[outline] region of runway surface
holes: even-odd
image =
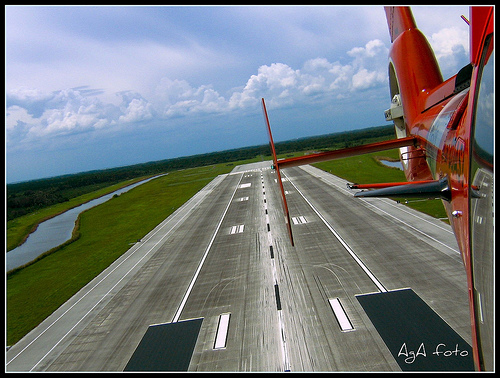
[[[410,348],[416,352],[424,340],[409,339],[397,355],[389,348],[360,303],[360,294],[385,293],[409,288],[462,338],[460,343],[471,343],[465,272],[454,236],[449,225],[387,199],[355,199],[343,180],[310,166],[282,170],[296,246],[291,246],[284,221],[276,179],[270,161],[237,167],[228,175],[219,176],[146,236],[23,339],[9,349],[6,355],[6,371],[124,371],[132,357],[139,359],[145,343],[154,350],[169,353],[186,349],[189,371],[401,371],[401,360],[411,357]],[[173,342],[182,343],[183,336],[172,338],[167,349],[163,335],[151,344],[150,330],[170,330],[173,323],[196,325],[193,347],[171,348]],[[436,346],[426,345],[429,357]],[[140,370],[148,370],[146,360]],[[420,360],[428,357],[420,353]]]

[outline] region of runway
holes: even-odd
[[[401,371],[413,364],[401,361],[409,355],[395,355],[361,304],[362,295],[373,293],[383,294],[409,288],[466,342],[470,344],[469,313],[465,272],[451,228],[442,222],[387,199],[356,198],[346,189],[345,181],[310,166],[282,170],[296,246],[291,247],[283,217],[275,173],[270,169],[271,161],[236,167],[230,174],[218,177],[158,226],[28,335],[7,351],[6,371],[101,371],[148,370],[146,361],[140,353],[149,330],[173,328],[172,323],[198,326],[192,347],[187,347],[186,371]],[[159,340],[154,352],[182,353]],[[145,362],[141,368],[126,369],[133,356]],[[427,346],[427,356],[420,355],[420,360],[428,359],[436,346]],[[405,346],[417,350],[420,344],[411,346],[409,339]]]

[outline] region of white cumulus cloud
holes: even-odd
[[[152,105],[145,100],[141,98],[135,98],[130,101],[125,110],[123,116],[122,114],[117,121],[126,123],[143,121],[149,120],[153,118],[153,109]]]
[[[46,137],[81,133],[101,128],[109,124],[114,117],[113,107],[102,103],[95,97],[86,95],[81,91],[73,89],[68,89],[47,93],[32,89],[18,89],[18,90],[7,93],[7,113],[6,117],[7,133],[7,142],[14,141],[38,140]]]
[[[386,84],[387,76],[386,59],[388,48],[379,40],[371,40],[363,47],[356,47],[346,53],[353,59],[344,65],[339,62],[330,62],[325,58],[320,57],[306,61],[301,69],[295,69],[283,63],[275,63],[259,67],[257,74],[251,76],[242,90],[234,93],[229,101],[231,108],[256,106],[261,97],[265,97],[267,102],[272,106],[282,106],[310,100],[314,97],[321,95],[340,97],[348,97],[351,93]]]
[[[431,44],[445,79],[457,73],[459,69],[467,64],[469,60],[469,37],[467,31],[461,29],[457,27],[451,27],[447,28],[444,28],[437,32],[432,34],[428,41]]]
[[[178,79],[172,80],[164,76],[156,88],[154,103],[160,114],[164,117],[182,116],[195,113],[219,113],[227,110],[228,105],[226,100],[215,90],[209,85],[202,85],[196,88],[191,86],[187,81]]]
[[[347,52],[345,62],[336,61],[332,62],[323,57],[307,60],[300,69],[281,62],[260,66],[255,74],[250,76],[246,83],[225,97],[218,92],[212,84],[193,86],[186,80],[163,77],[157,84],[149,99],[137,92],[125,91],[117,93],[122,102],[118,105],[102,102],[97,95],[100,91],[84,87],[47,92],[24,88],[7,92],[7,115],[6,120],[8,141],[34,140],[53,136],[78,134],[96,131],[112,127],[118,129],[130,124],[145,124],[150,121],[204,114],[218,114],[260,108],[260,100],[263,96],[270,107],[280,107],[350,97],[361,91],[386,85],[386,63],[387,47],[379,40],[371,40],[363,46],[353,48]]]

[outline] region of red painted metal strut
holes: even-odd
[[[417,142],[417,137],[406,137],[398,139],[374,143],[348,148],[337,150],[329,151],[297,157],[279,160],[276,163],[281,169],[291,167],[320,162],[346,157],[364,154],[409,146],[416,146]]]

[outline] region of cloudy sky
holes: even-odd
[[[275,140],[278,141],[387,124],[382,113],[389,105],[387,70],[387,56],[390,43],[383,7],[360,6],[356,7],[321,6],[309,7],[181,7],[5,6],[6,178],[7,183],[132,164],[268,143],[259,98],[265,97]],[[445,78],[452,75],[468,62],[468,27],[460,17],[469,15],[467,7],[413,7],[415,19],[434,49]]]

